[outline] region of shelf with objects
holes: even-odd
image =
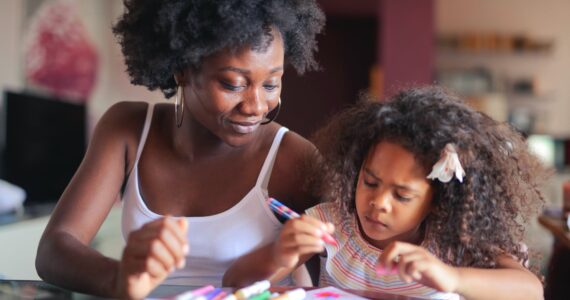
[[[551,59],[554,43],[551,38],[541,38],[518,33],[508,34],[493,32],[465,32],[461,33],[440,33],[436,39],[436,79],[438,83],[467,98],[470,105],[500,121],[508,121],[525,135],[536,134],[548,134],[548,106],[554,101],[556,93],[555,89],[546,85],[544,77],[544,67]]]
[[[476,32],[463,32],[461,33],[442,33],[437,36],[436,41],[439,52],[447,54],[468,55],[486,55],[490,56],[495,55],[548,55],[553,49],[554,43],[551,38],[536,37],[521,33]]]

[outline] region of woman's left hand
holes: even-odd
[[[401,242],[393,242],[385,248],[379,258],[378,267],[384,268],[388,270],[395,268],[403,281],[408,282],[415,281],[429,287],[445,292],[454,292],[457,288],[459,280],[459,273],[457,269],[444,263],[424,248],[412,244]]]

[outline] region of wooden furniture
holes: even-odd
[[[541,225],[542,225],[552,233],[555,238],[552,255],[549,262],[548,270],[546,275],[545,294],[545,299],[548,300],[567,299],[570,295],[570,285],[568,284],[570,277],[570,232],[562,218],[544,215],[541,215],[538,220]]]
[[[570,250],[570,230],[568,230],[567,226],[564,221],[560,218],[545,215],[541,215],[538,219],[539,223],[551,232],[558,242],[563,245]]]

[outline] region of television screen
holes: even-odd
[[[83,157],[86,146],[86,110],[84,105],[68,103],[57,99],[35,94],[6,91],[3,98],[3,104],[4,150],[2,157],[2,178],[7,181],[23,188],[27,194],[25,205],[57,201],[78,167]]]

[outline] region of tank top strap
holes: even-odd
[[[154,108],[154,103],[148,103],[148,106],[144,125],[137,149],[136,157],[134,165],[137,166],[143,149],[146,142],[152,119]]]
[[[280,127],[274,138],[273,142],[266,158],[264,162],[258,178],[255,184],[263,189],[267,190],[269,181],[274,164],[280,144],[284,135],[289,129],[285,127]]]

